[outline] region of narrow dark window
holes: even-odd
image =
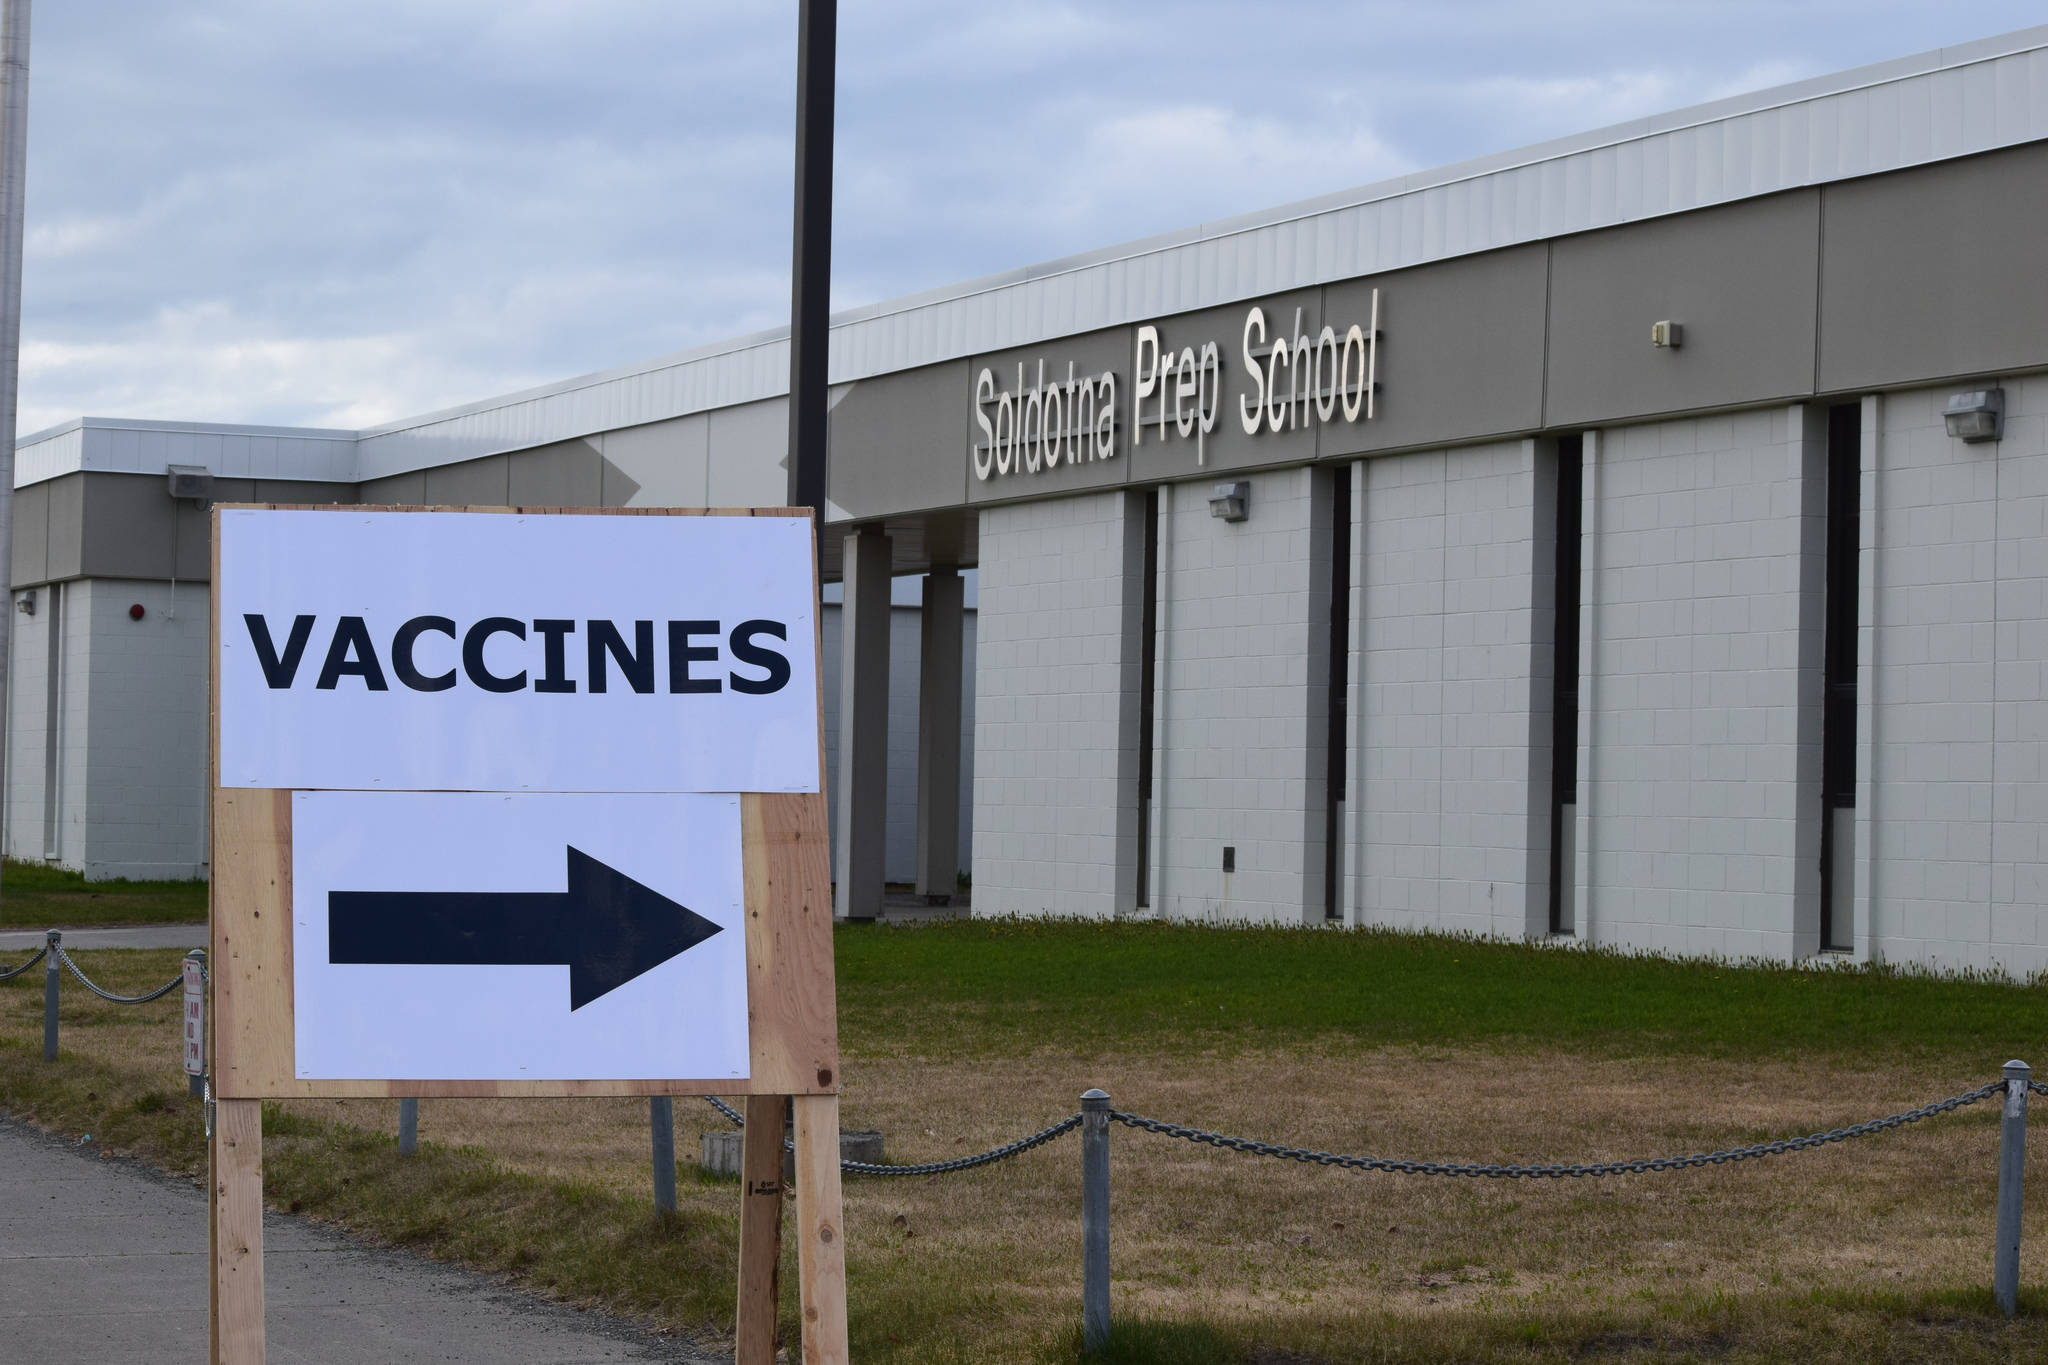
[[[1146,492],[1143,502],[1144,527],[1141,576],[1139,712],[1138,743],[1138,801],[1135,906],[1149,906],[1149,855],[1153,789],[1159,535],[1159,492],[1155,489]]]
[[[1579,722],[1579,682],[1583,437],[1574,435],[1560,438],[1556,444],[1552,714],[1551,751],[1551,804],[1548,909],[1549,931],[1554,934],[1574,933],[1577,762]]]
[[[1346,784],[1347,706],[1352,540],[1352,466],[1347,464],[1334,468],[1330,482],[1332,503],[1328,665],[1328,723],[1326,749],[1325,919],[1333,922],[1342,918],[1343,812]]]
[[[1825,560],[1824,691],[1822,722],[1822,783],[1820,948],[1845,951],[1853,948],[1853,887],[1846,873],[1853,841],[1856,771],[1857,679],[1860,524],[1860,403],[1847,403],[1830,407],[1828,428],[1826,556]]]

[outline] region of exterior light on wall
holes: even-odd
[[[168,465],[168,493],[173,499],[201,501],[211,501],[213,494],[213,478],[206,466],[188,465]]]
[[[1949,396],[1943,415],[1947,434],[1968,443],[1977,443],[2002,440],[2004,397],[2002,387],[1956,393]]]
[[[142,620],[145,614],[145,607],[139,603],[135,603],[129,609],[128,614],[131,620],[139,621]]]
[[[1241,522],[1248,519],[1248,509],[1250,485],[1246,480],[1216,485],[1209,501],[1212,516],[1231,522]]]
[[[1682,346],[1683,328],[1680,323],[1665,320],[1653,322],[1651,333],[1651,342],[1654,347],[1675,349]]]
[[[34,590],[30,590],[23,593],[16,602],[16,610],[20,613],[27,616],[34,616],[36,611],[36,594]]]

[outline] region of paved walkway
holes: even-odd
[[[62,941],[67,950],[106,948],[157,949],[166,948],[191,949],[209,946],[207,923],[185,925],[147,925],[127,927],[64,929]],[[0,931],[0,952],[33,951],[46,942],[46,929]]]
[[[0,1118],[0,1325],[0,1361],[56,1365],[136,1365],[204,1361],[207,1352],[206,1211],[203,1190],[51,1137],[16,1121]],[[405,1252],[364,1247],[333,1231],[273,1213],[265,1220],[268,1359],[276,1365],[381,1365],[385,1362],[456,1362],[582,1365],[586,1362],[681,1362],[708,1365],[715,1360],[610,1319],[551,1306],[482,1276],[436,1264]]]

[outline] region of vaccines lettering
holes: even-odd
[[[1117,413],[1118,377],[1114,371],[1077,377],[1074,364],[1051,361],[1017,362],[1013,379],[985,366],[976,376],[973,399],[976,429],[968,454],[977,480],[1044,473],[1069,465],[1118,458],[1123,431],[1134,448],[1150,441],[1188,445],[1194,467],[1205,466],[1208,440],[1222,421],[1234,420],[1247,437],[1375,418],[1379,341],[1379,291],[1374,289],[1365,321],[1310,328],[1300,307],[1289,318],[1256,305],[1246,310],[1232,363],[1231,352],[1213,338],[1181,337],[1159,324],[1142,324],[1134,330],[1127,413]]]
[[[787,623],[758,618],[725,628],[719,620],[616,621],[486,616],[464,626],[446,615],[415,615],[387,631],[375,630],[363,615],[343,615],[324,622],[315,614],[296,614],[286,630],[261,613],[246,613],[243,622],[266,687],[274,691],[299,686],[327,692],[347,685],[373,692],[389,691],[394,682],[415,692],[436,693],[467,687],[489,693],[532,692],[549,694],[604,693],[615,689],[638,694],[709,694],[726,689],[755,696],[776,693],[788,684],[792,671],[782,644],[790,638]],[[316,636],[326,642],[316,669],[306,656]]]

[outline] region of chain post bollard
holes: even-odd
[[[415,1155],[417,1147],[419,1100],[415,1097],[406,1097],[399,1100],[398,1151],[401,1156]]]
[[[655,1209],[660,1212],[673,1212],[677,1209],[676,1166],[673,1103],[672,1097],[664,1095],[649,1096],[653,1199]]]
[[[1092,1354],[1107,1347],[1110,1331],[1110,1184],[1109,1151],[1110,1097],[1100,1089],[1089,1089],[1081,1098],[1083,1226],[1083,1350]]]
[[[61,969],[59,954],[61,931],[51,930],[47,932],[44,1016],[44,1060],[54,1062],[58,1055],[59,1012]]]
[[[2012,1060],[2004,1066],[2006,1093],[2002,1110],[1994,1281],[1994,1296],[2003,1314],[2010,1318],[2017,1314],[2025,1137],[2030,1068],[2024,1061]]]

